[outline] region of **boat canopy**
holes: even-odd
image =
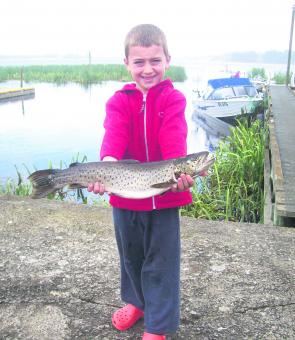
[[[252,84],[249,79],[250,78],[219,78],[217,79],[212,79],[208,80],[208,85],[209,85],[214,89],[221,88],[221,87],[240,86],[252,86]]]

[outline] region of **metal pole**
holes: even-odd
[[[89,61],[89,65],[91,65],[91,52],[89,50],[89,59],[88,57]]]
[[[290,71],[290,67],[291,59],[292,49],[293,33],[294,21],[295,5],[293,5],[292,8],[292,15],[291,26],[290,37],[289,46],[288,61],[287,68],[286,81],[286,85],[287,87],[289,83]]]

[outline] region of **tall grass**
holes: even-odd
[[[246,222],[261,222],[263,217],[264,197],[264,154],[265,136],[266,134],[261,122],[257,120],[249,128],[246,122],[240,122],[237,127],[232,129],[229,137],[220,143],[219,147],[216,151],[216,161],[208,177],[198,179],[197,186],[193,191],[193,205],[182,208],[182,214],[199,218],[204,218],[212,220],[222,220]]]
[[[23,77],[24,81],[29,82],[37,81],[40,82],[49,82],[61,84],[69,82],[74,82],[82,84],[88,84],[99,83],[103,81],[113,80],[114,81],[131,81],[130,76],[124,65],[108,64],[99,64],[95,65],[43,65],[23,66]],[[0,67],[0,81],[15,80],[19,80],[21,76],[21,68],[16,66],[10,67]],[[168,70],[166,76],[172,79],[172,81],[177,81],[181,82],[187,79],[184,68],[179,66],[171,66]]]
[[[1,183],[1,180],[0,183],[0,195],[6,194],[22,196],[28,196],[32,193],[32,188],[31,184],[26,181],[24,181],[23,176],[17,167],[14,168],[16,168],[17,180],[10,178],[7,179],[5,183]],[[26,171],[29,173],[27,167],[25,166]]]
[[[0,194],[8,194],[20,196],[29,196],[32,192],[32,187],[31,183],[24,179],[24,175],[23,175],[16,166],[17,179],[8,178],[4,184],[0,184]],[[60,200],[69,199],[73,198],[75,200],[87,204],[87,198],[84,194],[82,189],[78,189],[73,192],[64,192],[60,190],[47,196],[48,199],[55,199]],[[52,163],[52,161],[48,161],[48,168],[51,169],[55,168],[62,169],[68,167],[67,163],[61,160],[60,160],[58,165]],[[72,157],[70,164],[79,162],[83,163],[87,161],[87,156],[78,154]],[[26,173],[27,178],[32,172],[25,164],[24,166]],[[34,171],[38,170],[34,165]]]
[[[252,68],[248,74],[248,77],[254,79],[256,78],[267,79],[266,72],[264,68],[260,68],[256,67],[258,68]]]
[[[276,72],[273,77],[272,79],[274,80],[276,84],[285,84],[286,82],[287,77],[285,73],[281,72]],[[291,77],[289,77],[288,82],[289,83],[290,83]]]

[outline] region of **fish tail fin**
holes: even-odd
[[[53,177],[58,173],[62,171],[63,170],[53,169],[49,169],[47,170],[39,170],[31,174],[28,178],[31,182],[33,187],[33,192],[32,190],[31,198],[37,199],[40,198],[46,197],[48,194],[53,193],[59,189],[61,187],[57,187],[55,182],[54,181]]]

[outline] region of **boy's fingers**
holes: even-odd
[[[94,187],[93,183],[89,183],[87,188],[88,192],[92,192]]]
[[[105,193],[105,187],[102,183],[100,186],[100,189],[99,194],[102,195]]]
[[[194,185],[194,180],[191,176],[183,174],[180,174],[182,175],[178,178],[177,183],[171,186],[171,190],[172,192],[176,192],[183,191],[188,189]]]
[[[87,190],[90,192],[94,192],[92,193],[102,195],[106,193],[109,195],[113,195],[112,194],[111,192],[106,192],[106,190],[104,184],[99,182],[95,182],[97,183],[89,183],[87,187]]]
[[[103,184],[102,184],[98,182],[94,183],[93,193],[94,192],[96,194],[102,194],[102,192],[104,189]]]
[[[192,187],[194,184],[195,183],[193,178],[189,175],[186,176],[189,187]]]
[[[208,175],[208,171],[203,171],[198,175],[201,176],[207,176]]]
[[[181,174],[183,175],[181,175],[183,190],[187,189],[193,186],[194,185],[194,181],[190,175]]]
[[[186,175],[182,174],[178,180],[178,187],[180,191],[181,189],[181,191],[187,188],[188,187],[187,178],[186,180]]]

